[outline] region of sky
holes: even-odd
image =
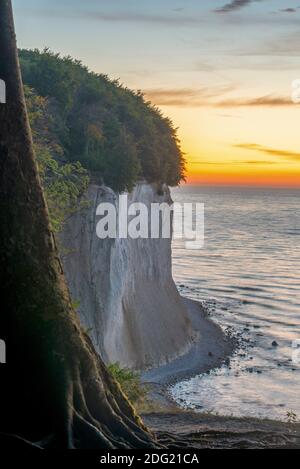
[[[300,106],[292,98],[292,83],[300,78],[300,0],[84,0],[13,0],[19,48],[50,48],[54,51],[79,59],[92,70],[118,79],[129,88],[140,90],[172,120],[178,132],[187,161],[188,183],[239,185],[300,186]]]

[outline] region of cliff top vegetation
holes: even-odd
[[[69,57],[63,57],[47,49],[41,50],[20,50],[20,60],[27,99],[37,152],[45,176],[50,173],[60,172],[60,181],[67,181],[66,173],[73,175],[73,183],[79,187],[79,193],[84,187],[86,179],[82,179],[85,170],[117,192],[130,191],[138,180],[144,179],[150,182],[166,183],[171,186],[177,186],[184,177],[185,165],[176,130],[169,118],[164,117],[158,108],[147,102],[141,92],[134,92],[104,75],[92,72],[79,61]]]

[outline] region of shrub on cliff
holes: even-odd
[[[122,368],[119,363],[114,363],[107,366],[110,373],[113,377],[119,384],[124,394],[128,397],[129,401],[137,407],[143,406],[146,399],[147,394],[147,390],[145,386],[141,383],[141,379],[139,374],[127,368]]]
[[[43,51],[33,50],[20,50],[20,58],[24,83],[34,90],[35,95],[48,100],[48,116],[53,124],[51,128],[51,139],[59,145],[65,158],[71,163],[79,161],[83,167],[97,175],[104,182],[118,192],[131,189],[139,179],[145,179],[150,182],[163,182],[175,187],[184,177],[185,163],[175,129],[171,121],[163,116],[157,108],[146,102],[142,93],[129,90],[116,81],[112,81],[107,76],[92,73],[78,61],[68,57],[62,57],[47,49]]]

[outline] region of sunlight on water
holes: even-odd
[[[300,416],[300,365],[293,361],[293,341],[300,341],[300,191],[264,189],[216,188],[200,188],[187,186],[173,191],[174,202],[205,202],[205,248],[198,251],[186,251],[182,241],[176,239],[173,244],[173,264],[174,276],[182,294],[196,300],[203,301],[213,317],[222,327],[233,326],[235,330],[243,333],[245,348],[237,352],[230,365],[205,376],[198,376],[188,381],[177,384],[171,391],[174,398],[184,407],[230,415],[267,417],[285,420],[288,411],[292,410]]]

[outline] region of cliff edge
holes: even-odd
[[[61,236],[62,247],[67,246],[68,250],[63,255],[64,268],[73,300],[79,303],[78,312],[84,327],[87,328],[97,350],[106,362],[111,363],[118,362],[123,366],[139,369],[145,369],[165,363],[187,352],[193,341],[193,333],[186,307],[179,294],[172,278],[171,249],[171,239],[99,239],[96,234],[96,226],[99,219],[96,215],[96,210],[99,204],[105,202],[113,203],[118,211],[118,196],[109,188],[91,184],[86,195],[88,207],[72,216],[68,221]],[[140,182],[129,196],[129,202],[145,203],[149,208],[151,203],[171,203],[170,193],[166,186],[159,194],[155,185]]]

